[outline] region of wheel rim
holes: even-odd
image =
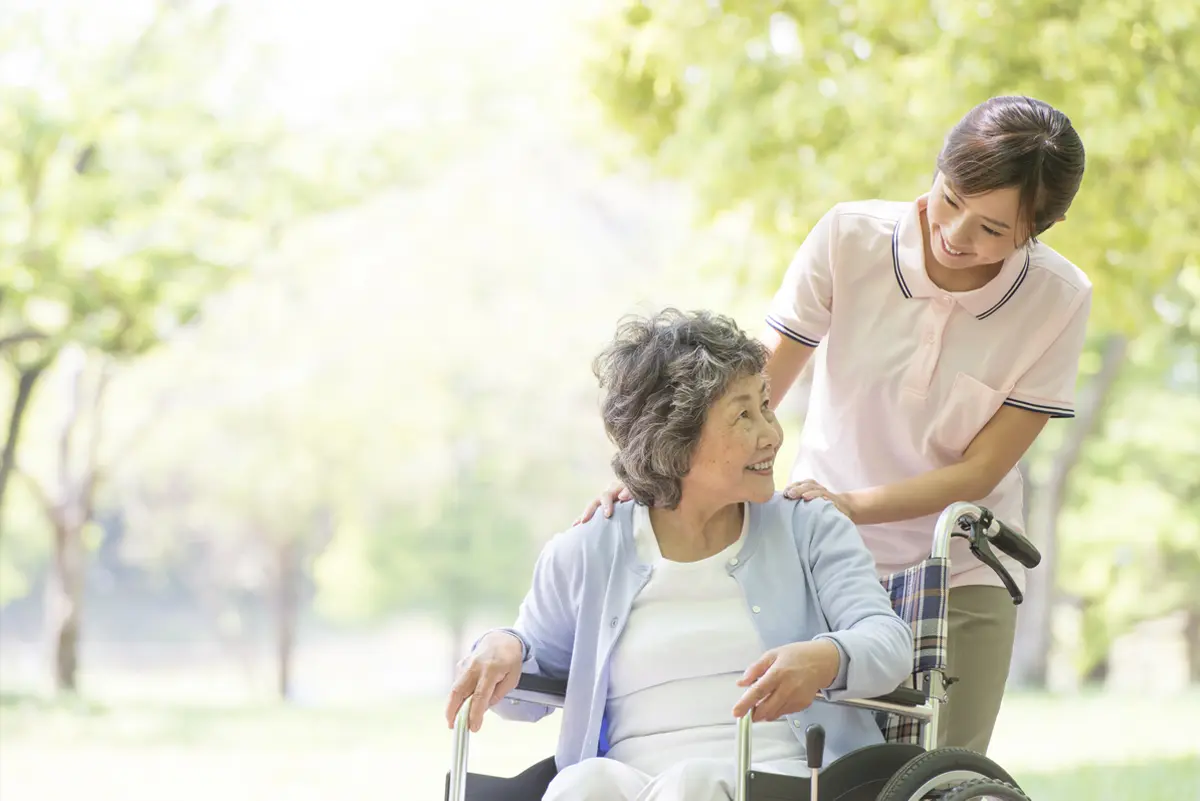
[[[958,770],[941,773],[920,786],[910,797],[909,801],[924,801],[929,794],[935,791],[950,789],[965,782],[977,779],[985,779],[990,777],[977,771],[965,770]]]

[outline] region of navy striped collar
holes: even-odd
[[[930,280],[924,267],[924,241],[921,230],[920,213],[925,197],[917,200],[897,222],[893,231],[891,247],[894,274],[899,288],[905,298],[930,298],[948,296],[978,319],[983,320],[993,315],[1016,295],[1028,274],[1031,256],[1028,248],[1019,249],[1007,259],[996,277],[981,288],[968,292],[945,292]]]

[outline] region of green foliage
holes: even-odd
[[[1087,670],[1105,654],[1111,641],[1137,623],[1179,609],[1200,610],[1196,589],[1200,574],[1200,438],[1194,435],[1200,428],[1200,362],[1196,337],[1176,327],[1164,326],[1146,332],[1135,344],[1132,357],[1114,392],[1104,431],[1086,444],[1081,465],[1073,477],[1071,505],[1062,522],[1063,556],[1059,579],[1063,590],[1084,602],[1084,648],[1082,670]]]
[[[350,524],[336,536],[330,549],[319,557],[313,571],[320,591],[316,608],[333,619],[352,622],[375,619],[396,609],[419,608],[435,612],[451,629],[459,630],[474,613],[496,609],[510,615],[527,588],[535,551],[528,513],[523,514],[519,488],[501,483],[494,466],[474,465],[466,468],[454,483],[427,504],[414,499],[384,507],[372,525]]]
[[[50,530],[42,512],[25,486],[18,486],[11,492],[9,505],[6,510],[5,535],[0,541],[0,609],[9,602],[26,596],[32,588],[31,580],[39,566],[43,564],[50,549]]]
[[[18,372],[50,364],[66,343],[73,342],[120,357],[142,354],[195,319],[209,297],[277,241],[285,228],[314,214],[352,204],[396,178],[401,159],[386,137],[353,141],[288,128],[264,99],[263,59],[234,47],[228,3],[175,3],[155,0],[146,20],[131,11],[101,25],[85,8],[66,4],[53,8],[5,10],[0,16],[7,38],[0,62],[0,350]],[[9,471],[0,472],[0,500]]]
[[[7,211],[0,235],[0,284],[7,288],[0,311],[5,331],[33,331],[40,335],[14,351],[25,364],[48,358],[66,341],[75,341],[113,353],[139,353],[197,313],[202,298],[224,280],[255,236],[246,204],[267,199],[254,187],[263,172],[258,163],[273,135],[261,122],[235,121],[212,101],[214,82],[223,76],[210,72],[222,41],[224,6],[203,13],[166,5],[134,39],[116,35],[102,47],[82,48],[70,40],[53,45],[61,20],[55,15],[6,14],[12,39],[3,59],[11,69],[32,58],[39,68],[22,81],[0,82],[0,202]]]
[[[927,189],[943,135],[966,110],[990,96],[1014,93],[1034,95],[1066,110],[1080,131],[1089,154],[1088,175],[1068,221],[1044,238],[1089,273],[1098,288],[1094,323],[1105,328],[1129,328],[1150,318],[1149,296],[1187,265],[1195,265],[1200,242],[1191,199],[1200,194],[1200,43],[1200,6],[1162,1],[1135,4],[1101,0],[1071,0],[1055,3],[959,3],[869,0],[830,4],[816,0],[730,0],[714,3],[667,0],[614,6],[601,19],[590,84],[609,120],[628,133],[636,150],[693,187],[710,218],[744,214],[773,247],[765,264],[751,264],[763,284],[772,286],[811,224],[835,201],[875,196],[907,198]]]

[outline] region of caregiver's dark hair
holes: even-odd
[[[1014,187],[1020,191],[1020,238],[1034,239],[1066,214],[1080,186],[1085,168],[1085,153],[1083,143],[1066,115],[1044,102],[1026,96],[1002,96],[989,99],[969,111],[948,134],[937,161],[938,168],[958,195],[968,197],[1003,188]]]

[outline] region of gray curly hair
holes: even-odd
[[[709,409],[737,379],[762,373],[769,354],[763,345],[745,334],[732,319],[706,311],[684,312],[669,308],[649,317],[624,317],[612,341],[594,360],[593,369],[603,392],[601,410],[606,432],[619,450],[611,462],[616,475],[639,504],[674,509],[681,500],[681,480],[687,473]]]

